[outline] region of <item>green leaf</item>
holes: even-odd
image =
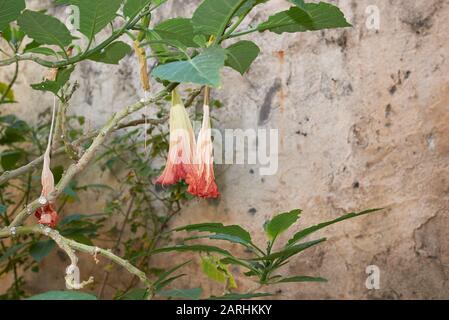
[[[234,277],[230,271],[229,272],[228,266],[220,262],[220,260],[212,256],[205,256],[201,258],[201,265],[203,273],[211,279],[220,283],[224,283],[228,280],[228,286],[231,288],[237,288],[237,285],[235,281]]]
[[[231,254],[227,251],[223,249],[214,246],[202,245],[177,245],[179,246],[170,247],[166,247],[157,249],[151,252],[151,254],[159,254],[159,253],[175,251],[180,252],[207,252],[212,253],[212,252],[221,254],[225,256],[231,256]]]
[[[208,35],[213,35],[217,37],[221,36],[221,34],[225,29],[229,22],[240,7],[247,0],[223,0],[219,1],[215,0],[204,0],[197,8],[193,15],[192,20],[195,31],[201,33]]]
[[[0,204],[0,215],[2,215],[6,213],[7,211],[7,206]]]
[[[174,298],[178,298],[194,300],[199,300],[201,296],[202,292],[202,288],[194,288],[190,289],[176,289],[158,292],[158,295],[168,297]]]
[[[319,4],[309,3],[305,5],[305,9],[298,7],[292,7],[288,10],[280,12],[272,16],[265,22],[259,25],[257,28],[260,32],[267,30],[280,34],[284,32],[299,32],[312,31],[331,28],[347,27],[351,26],[346,20],[343,14],[338,7],[332,5],[327,3],[320,2]]]
[[[62,48],[68,46],[73,41],[70,32],[62,22],[53,17],[40,12],[25,10],[18,19],[18,23],[25,33],[31,38],[41,44],[56,45]]]
[[[186,274],[180,274],[166,279],[161,282],[156,286],[154,286],[156,292],[160,291],[171,283],[177,279],[181,278],[182,277],[186,276]]]
[[[187,264],[191,262],[191,260],[185,262],[175,266],[166,271],[162,273],[154,283],[153,285],[155,288],[159,288],[162,283],[166,280],[168,276],[172,274],[179,269]]]
[[[212,257],[204,256],[205,257],[201,257],[201,267],[203,272],[206,276],[212,280],[222,283],[226,282],[227,278],[225,273],[224,272],[224,271],[219,269],[217,264],[217,260]]]
[[[255,261],[260,260],[264,260],[271,261],[280,258],[283,260],[287,259],[292,256],[307,249],[320,243],[326,241],[326,238],[322,238],[317,240],[302,243],[298,245],[292,246],[282,250],[263,257],[259,257],[251,259],[249,260],[253,260]]]
[[[99,32],[111,22],[115,17],[117,12],[121,5],[122,0],[76,0],[71,2],[78,6],[80,11],[80,29],[79,31],[83,34],[90,40]]]
[[[131,52],[132,48],[125,43],[120,41],[117,41],[112,43],[103,50],[88,57],[90,61],[91,60],[107,64],[118,64],[121,59]]]
[[[27,50],[24,51],[27,53],[33,53],[40,54],[48,56],[57,56],[57,54],[53,49],[45,47],[38,47],[34,48],[31,48]]]
[[[281,283],[300,282],[327,282],[327,279],[319,277],[301,276],[294,276],[292,277],[282,278],[281,280],[274,282],[277,283]]]
[[[287,245],[289,246],[294,244],[301,240],[307,236],[321,229],[333,224],[349,219],[357,217],[363,215],[378,211],[383,209],[376,208],[378,209],[371,209],[356,213],[356,212],[349,213],[338,218],[330,221],[325,222],[309,227],[298,232],[288,241]]]
[[[49,291],[44,293],[33,296],[26,299],[27,300],[98,300],[96,299],[98,298],[93,295],[82,292],[76,291]]]
[[[5,151],[0,154],[0,160],[3,170],[11,170],[16,168],[17,167],[17,163],[23,158],[24,154],[22,151],[15,150],[11,150],[9,151]]]
[[[2,256],[0,256],[0,263],[7,260],[7,259],[11,257],[16,253],[22,248],[24,247],[24,245],[23,243],[19,243],[19,244],[14,245],[10,247],[6,250]]]
[[[265,232],[269,239],[269,240],[273,241],[276,237],[285,231],[298,220],[301,210],[297,209],[288,212],[282,213],[276,216],[271,220],[266,222],[264,226]]]
[[[123,11],[124,15],[127,17],[133,17],[135,16],[149,4],[153,1],[149,0],[127,0],[124,6]]]
[[[256,59],[260,51],[259,47],[253,42],[243,40],[245,41],[240,41],[226,48],[227,54],[227,58],[224,64],[234,69],[243,75],[249,68],[254,60]]]
[[[222,296],[212,296],[207,300],[238,300],[247,299],[258,298],[263,297],[272,296],[275,294],[269,293],[251,293],[243,294],[233,293],[229,293]]]
[[[198,224],[190,225],[182,227],[175,229],[175,231],[190,231],[207,232],[214,233],[216,236],[208,236],[208,238],[220,240],[227,240],[233,242],[247,245],[252,243],[251,237],[248,231],[237,225],[224,226],[220,223],[204,223],[202,224]]]
[[[9,23],[17,19],[17,18],[20,14],[22,10],[24,10],[26,6],[25,4],[25,0],[0,0],[0,31],[2,31],[7,27]]]
[[[137,288],[138,289],[134,289],[126,293],[120,297],[120,300],[146,300],[148,296],[148,291],[147,289]]]
[[[225,56],[226,58],[225,50],[219,47],[209,47],[204,50],[204,52],[193,58],[186,61],[177,61],[161,65],[155,68],[152,73],[154,77],[169,81],[178,82],[194,83],[202,85],[208,85],[216,87],[220,86],[220,69],[224,66]]]
[[[46,80],[43,82],[35,84],[32,84],[31,87],[36,90],[43,91],[49,91],[55,94],[56,96],[60,90],[69,80],[71,75],[74,70],[75,66],[71,66],[71,67],[64,68],[59,70],[56,78],[55,81]]]
[[[15,101],[14,93],[13,90],[9,89],[8,93],[5,96],[4,102],[7,103],[11,103]],[[0,97],[3,96],[6,91],[7,89],[8,91],[8,84],[0,82]]]
[[[183,18],[175,18],[173,19],[165,20],[154,27],[154,31],[155,31],[160,35],[161,39],[171,41],[176,41],[188,47],[199,47],[194,40],[194,31],[191,19]]]
[[[52,240],[47,240],[45,241],[39,241],[31,245],[29,251],[30,249],[30,254],[33,258],[35,261],[40,262],[49,254],[50,254],[53,249],[55,246],[55,242]]]

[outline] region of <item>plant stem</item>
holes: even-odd
[[[39,225],[31,225],[33,226],[16,227],[16,236],[20,235],[37,234],[48,236],[55,240],[62,249],[70,255],[73,254],[67,250],[68,248],[93,255],[99,254],[124,268],[130,273],[138,277],[143,284],[148,288],[151,289],[152,285],[150,281],[143,272],[134,266],[129,262],[111,252],[111,250],[107,250],[93,246],[82,244],[70,239],[68,239],[60,235],[58,231]],[[0,238],[11,237],[11,233],[9,228],[0,230]]]
[[[18,76],[19,68],[19,64],[17,61],[15,64],[15,71],[13,77],[8,86],[2,95],[0,99],[0,104],[2,104],[6,98],[12,88],[12,87],[16,81]]]

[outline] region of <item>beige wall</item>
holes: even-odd
[[[300,224],[304,226],[334,218],[346,212],[374,207],[386,207],[383,212],[338,225],[319,233],[329,238],[326,243],[293,260],[282,272],[293,275],[321,275],[330,281],[323,284],[292,284],[273,289],[282,289],[282,297],[291,299],[328,298],[449,298],[448,272],[449,146],[449,43],[447,39],[449,4],[446,0],[413,1],[363,0],[342,0],[337,2],[355,27],[351,29],[310,33],[277,35],[269,33],[257,34],[250,36],[264,51],[244,78],[232,71],[224,71],[223,87],[213,93],[222,99],[225,106],[213,115],[220,119],[218,128],[274,128],[280,130],[279,170],[275,176],[259,176],[258,166],[229,165],[217,167],[218,183],[223,196],[217,201],[195,200],[185,208],[175,225],[211,221],[240,224],[252,231],[254,239],[263,246],[262,224],[275,213],[295,208],[304,209]],[[101,124],[108,114],[137,99],[139,93],[135,57],[128,57],[117,68],[84,62],[77,68],[76,77],[82,85],[73,102],[75,112],[86,115],[92,120],[92,126]],[[25,64],[16,89],[21,103],[10,107],[20,115],[30,116],[30,110],[41,110],[49,106],[52,97],[31,90],[28,85],[41,77],[41,69],[31,64]],[[33,290],[39,291],[46,287],[62,289],[63,283],[63,266],[54,266],[54,260],[48,259],[42,265],[50,282],[35,279]],[[188,270],[193,276],[179,281],[178,286],[191,287],[201,285],[209,293],[220,294],[220,288],[198,275],[197,265]],[[378,33],[365,28],[365,7],[375,4],[380,8],[381,26]],[[365,289],[365,267],[376,264],[381,270],[381,290]],[[259,21],[270,11],[288,6],[287,1],[274,0],[251,15],[252,21]],[[186,15],[185,2],[170,1],[164,8],[172,15]],[[242,290],[255,285],[241,277],[238,268],[235,273]],[[162,257],[156,262],[162,266],[172,263],[172,259]],[[87,257],[86,273],[96,270]],[[0,78],[6,79],[10,76],[2,68]],[[189,255],[176,255],[179,260]]]

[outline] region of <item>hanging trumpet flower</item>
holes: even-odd
[[[169,121],[170,131],[169,152],[165,168],[161,176],[155,182],[164,185],[173,184],[183,179],[188,183],[191,179],[193,172],[193,160],[195,149],[195,138],[192,126],[187,112],[178,93],[174,89],[172,92],[172,105],[170,111],[170,119]]]
[[[52,142],[52,138],[55,118],[56,106],[56,97],[54,103],[51,123],[49,136],[46,150],[44,154],[43,168],[41,176],[42,192],[39,201],[42,206],[35,211],[35,216],[39,219],[39,223],[46,225],[54,229],[58,221],[58,215],[54,208],[53,204],[48,201],[48,196],[53,192],[55,188],[54,184],[54,177],[52,172],[50,168],[50,154]]]
[[[211,135],[209,97],[209,88],[206,87],[205,92],[205,96],[203,108],[203,116],[202,127],[199,133],[197,142],[195,158],[194,157],[195,167],[193,178],[191,181],[187,181],[189,184],[188,192],[203,198],[217,198],[219,194],[215,179],[213,163],[213,145]]]

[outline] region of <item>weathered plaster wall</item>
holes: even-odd
[[[224,103],[224,107],[213,114],[220,119],[218,128],[274,128],[280,131],[279,168],[277,175],[261,177],[257,165],[218,165],[218,181],[222,194],[218,201],[192,201],[175,222],[179,225],[196,222],[215,221],[242,225],[252,231],[256,241],[263,245],[262,224],[275,213],[297,208],[305,210],[300,223],[304,226],[336,217],[346,212],[374,207],[386,207],[383,212],[338,225],[319,233],[329,238],[326,243],[293,260],[283,271],[287,274],[321,275],[330,281],[323,284],[294,284],[275,287],[282,291],[282,297],[291,299],[330,298],[385,298],[390,299],[449,298],[448,239],[449,215],[449,69],[449,42],[446,34],[449,27],[449,2],[444,0],[415,1],[403,0],[342,0],[333,2],[339,4],[355,28],[336,31],[276,35],[267,33],[250,36],[264,51],[244,78],[234,72],[225,70],[222,89],[215,93]],[[135,57],[128,57],[117,68],[86,63],[79,65],[76,76],[82,86],[73,103],[75,112],[87,115],[92,120],[92,126],[101,124],[108,114],[135,100],[139,94]],[[19,104],[11,107],[21,116],[30,116],[30,110],[42,110],[50,105],[52,99],[31,90],[28,85],[41,78],[41,69],[31,64],[23,64],[24,69],[16,89],[21,95]],[[34,281],[36,291],[49,287],[62,288],[62,266],[52,267],[54,261],[46,260],[42,267],[47,268],[48,281]],[[381,290],[367,290],[365,286],[365,267],[376,264],[381,270]],[[376,5],[380,8],[381,26],[378,32],[365,28],[367,5]],[[197,276],[178,281],[178,286],[191,287],[201,285],[209,293],[220,294],[220,288]],[[273,0],[250,16],[254,22],[263,19],[267,12],[287,7],[288,3],[282,0]],[[168,15],[186,15],[194,1],[171,2],[164,7]],[[240,277],[237,268],[235,272],[241,289],[255,286]],[[172,262],[168,256],[157,262],[162,266]],[[91,272],[96,268],[90,264],[85,271]],[[9,78],[3,68],[0,78]],[[198,266],[194,264],[188,272],[193,272]],[[180,260],[188,255],[175,255]]]

